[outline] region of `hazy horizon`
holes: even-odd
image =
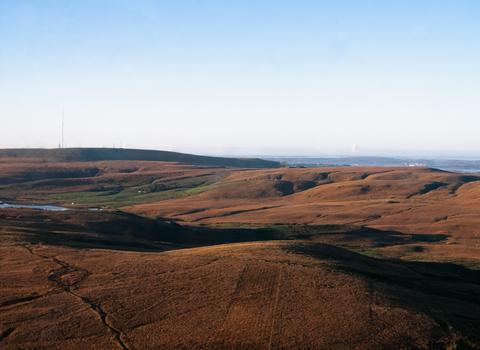
[[[344,150],[338,150],[337,152],[321,153],[317,150],[313,149],[265,149],[231,148],[224,150],[218,150],[214,148],[208,149],[195,149],[191,150],[185,149],[164,149],[142,148],[134,148],[141,150],[163,151],[183,153],[204,156],[231,157],[243,158],[241,157],[270,159],[277,158],[313,158],[374,158],[410,159],[451,160],[469,160],[473,161],[480,160],[480,154],[476,153],[457,153],[453,152],[435,153],[436,152],[428,153],[423,152],[411,153],[392,151],[358,150],[354,153]],[[117,146],[103,147],[66,147],[66,149],[90,148],[129,149],[135,149],[130,147]],[[60,147],[5,147],[0,149],[57,149]],[[258,151],[264,151],[259,153]]]
[[[331,156],[480,157],[479,118],[480,45],[478,36],[480,7],[479,2],[405,1],[400,3],[340,1],[336,2],[312,1],[291,2],[279,1],[228,3],[216,1],[112,1],[101,2],[2,2],[0,9],[0,148],[57,148],[62,138],[62,107],[65,113],[64,142],[66,147],[119,147],[163,150],[210,155]]]

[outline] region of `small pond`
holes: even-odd
[[[46,210],[57,211],[74,210],[71,208],[67,208],[49,205],[20,205],[8,204],[1,201],[0,202],[0,209],[7,208],[24,208],[37,209]],[[87,208],[90,210],[101,210],[103,209],[97,208]]]
[[[16,205],[0,202],[0,208],[28,208],[46,210],[58,211],[71,210],[68,208],[61,207],[49,205]]]

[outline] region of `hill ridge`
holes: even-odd
[[[53,159],[61,161],[72,162],[100,161],[111,160],[152,161],[162,161],[186,163],[198,165],[223,166],[250,168],[276,168],[280,167],[280,162],[264,160],[256,158],[230,158],[195,155],[191,154],[167,151],[117,148],[67,148],[49,149],[37,148],[35,149],[0,149],[0,158],[38,158]]]

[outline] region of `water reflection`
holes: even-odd
[[[57,211],[60,211],[71,210],[68,208],[61,207],[49,205],[16,205],[0,202],[0,208],[28,208]]]

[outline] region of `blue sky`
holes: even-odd
[[[5,1],[0,3],[0,147],[58,147],[61,137],[62,107],[65,111],[65,142],[67,147],[120,147],[171,150],[202,154],[325,155],[352,154],[352,149],[359,155],[433,155],[480,156],[480,64],[480,1],[156,1],[152,0],[82,1]]]

